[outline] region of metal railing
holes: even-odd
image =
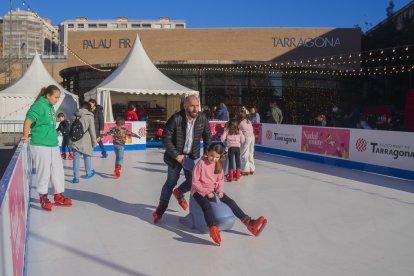
[[[20,138],[23,132],[23,121],[0,121],[0,145],[15,145],[19,144]]]

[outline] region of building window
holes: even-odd
[[[97,28],[97,24],[88,24],[88,27],[91,28]]]
[[[68,24],[68,26],[67,24],[68,28],[74,28],[74,24]]]
[[[145,28],[151,28],[151,24],[142,24],[142,27]]]
[[[129,26],[126,24],[119,24],[119,28],[126,28]]]
[[[171,24],[165,24],[164,23],[163,28],[167,29],[171,29]]]
[[[160,24],[154,24],[153,28],[157,29],[161,29],[162,27],[162,25]]]
[[[84,28],[84,24],[78,24],[78,28],[84,29],[82,28]]]
[[[131,24],[131,27],[134,28],[140,28],[141,26],[141,24]]]
[[[109,26],[109,28],[118,28],[118,24],[116,23],[110,23]]]
[[[184,24],[177,24],[176,23],[175,28],[179,28],[180,29],[184,28]]]
[[[108,25],[106,24],[99,24],[99,26],[98,24],[99,28],[107,28]]]

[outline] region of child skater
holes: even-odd
[[[58,113],[58,118],[60,121],[59,125],[56,131],[61,133],[62,135],[62,144],[61,148],[62,150],[61,157],[62,159],[66,159],[66,146],[68,149],[68,160],[73,160],[73,156],[71,148],[69,145],[69,138],[70,124],[68,120],[65,120],[65,116],[64,113]]]
[[[214,198],[214,193],[216,193],[222,202],[228,205],[234,213],[254,236],[258,236],[264,228],[267,222],[267,220],[262,216],[255,220],[246,215],[232,199],[223,193],[224,176],[222,159],[224,151],[223,147],[219,144],[211,144],[208,149],[207,156],[201,159],[194,168],[193,173],[193,180],[191,189],[191,193],[202,209],[203,211],[205,220],[210,230],[210,235],[214,242],[220,245],[221,239],[218,227],[216,225],[210,204],[210,200]]]
[[[254,153],[254,148],[255,140],[254,131],[252,123],[247,116],[245,112],[242,110],[238,113],[237,118],[239,121],[239,128],[242,132],[245,137],[245,141],[241,145],[241,175],[245,176],[250,174],[253,175],[255,170]]]
[[[103,136],[112,135],[113,139],[113,143],[115,155],[116,156],[114,173],[116,177],[120,177],[120,173],[123,161],[124,149],[125,144],[127,135],[128,136],[132,136],[137,138],[140,139],[140,137],[136,134],[130,131],[124,127],[125,123],[125,119],[119,116],[116,120],[116,127],[111,128],[111,129],[102,135]]]
[[[233,181],[234,166],[234,160],[236,164],[236,180],[239,180],[241,175],[240,168],[240,150],[241,144],[245,142],[245,137],[239,129],[238,126],[239,123],[237,119],[232,119],[225,130],[221,137],[221,141],[228,147],[228,158],[229,170],[227,178],[228,181],[231,182]]]

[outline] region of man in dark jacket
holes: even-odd
[[[205,114],[199,111],[199,99],[195,96],[189,96],[185,99],[183,109],[171,116],[165,125],[162,138],[165,149],[164,161],[168,166],[168,172],[167,179],[161,191],[160,200],[159,204],[156,210],[153,214],[154,223],[158,222],[161,218],[168,206],[169,200],[173,193],[174,196],[185,211],[188,205],[183,195],[191,189],[192,179],[192,167],[196,159],[200,158],[200,140],[203,139],[205,150],[213,142],[208,119]],[[173,189],[177,184],[182,169],[184,169],[184,173],[186,180],[177,188]]]
[[[91,107],[91,110],[94,115],[95,131],[97,137],[101,137],[99,136],[104,133],[104,122],[103,111],[103,107],[97,104],[96,100],[90,98],[89,103]],[[98,143],[101,150],[102,158],[107,158],[108,156],[104,147],[102,140],[98,140],[100,141]]]

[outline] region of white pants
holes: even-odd
[[[244,172],[250,172],[255,171],[254,156],[254,147],[255,137],[253,136],[247,136],[245,137],[245,141],[241,146],[241,171]]]
[[[49,183],[51,183],[54,189],[54,194],[63,193],[64,191],[64,170],[62,160],[60,154],[59,147],[36,146],[30,145],[30,151],[32,156],[34,167],[36,172],[35,175],[37,186],[37,190],[39,194],[47,194],[48,192]]]

